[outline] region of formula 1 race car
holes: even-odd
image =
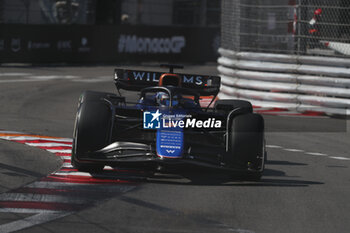
[[[175,65],[163,65],[170,68],[169,72],[154,72],[120,69],[116,69],[114,79],[119,95],[110,93],[86,91],[80,96],[74,130],[71,164],[80,171],[96,172],[103,169],[105,165],[121,167],[143,167],[147,168],[172,167],[179,165],[189,164],[221,169],[230,172],[242,172],[250,178],[259,179],[263,173],[266,156],[264,133],[264,121],[261,115],[253,113],[251,102],[240,100],[217,100],[213,108],[210,107],[220,90],[220,77],[215,76],[173,73],[174,68],[183,68]],[[120,94],[120,90],[139,92],[140,96],[137,101],[129,102]],[[200,98],[213,96],[209,106],[203,108],[200,104]]]

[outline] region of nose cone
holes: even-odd
[[[183,139],[183,131],[178,129],[162,129],[157,131],[157,155],[161,157],[174,158],[181,158],[183,153],[184,140]]]

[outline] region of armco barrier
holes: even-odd
[[[301,112],[309,111],[322,112],[331,115],[350,115],[350,59],[308,56],[303,56],[246,52],[236,52],[220,48],[219,52],[221,56],[218,60],[219,65],[218,70],[222,78],[222,86],[219,98],[224,99],[232,97],[251,101],[253,105],[262,107],[283,108]]]

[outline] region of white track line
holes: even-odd
[[[45,149],[48,151],[52,153],[71,153],[71,150],[64,150],[50,149]]]
[[[31,202],[50,203],[67,203],[80,204],[84,204],[89,202],[93,200],[90,198],[84,198],[80,195],[79,197],[56,195],[25,193],[4,193],[0,195],[0,200],[3,201],[27,201]]]
[[[88,191],[92,191],[96,190],[106,192],[111,192],[115,193],[126,192],[136,187],[128,184],[123,184],[113,185],[101,183],[71,183],[59,182],[41,181],[40,181],[32,183],[24,187],[32,188],[36,188],[55,189],[62,189],[69,190],[84,191],[84,190]]]
[[[40,224],[45,223],[71,214],[74,212],[52,212],[54,213],[43,212],[23,219],[0,225],[0,232],[3,233],[8,233],[17,231],[30,227]]]
[[[283,150],[291,152],[306,152],[303,150],[297,149],[283,148]]]
[[[350,158],[342,157],[329,156],[331,157],[329,158],[340,160],[350,160]]]
[[[12,140],[20,141],[31,140],[44,140],[49,141],[66,142],[72,142],[72,139],[68,138],[47,138],[31,136],[13,136],[7,135],[9,136],[0,136],[1,139]],[[1,134],[1,130],[0,132]]]
[[[77,176],[90,177],[107,178],[117,178],[121,175],[119,174],[111,174],[97,173],[93,173],[93,175],[90,175],[92,174],[86,172],[70,171],[58,171],[54,173],[54,175],[63,176]]]
[[[320,156],[332,159],[347,161],[349,161],[350,159],[350,158],[338,156],[329,156],[328,154],[316,152],[309,152],[299,149],[289,148],[285,148],[281,146],[275,145],[266,145],[267,148],[279,149],[290,152],[300,153],[304,153],[305,155]]]
[[[91,78],[79,79],[71,80],[74,82],[92,83],[105,82],[109,82],[113,79],[109,76],[99,76],[101,77]]]
[[[329,156],[327,154],[316,152],[306,152],[305,154],[309,155],[318,156]]]
[[[38,82],[43,81],[45,80],[30,79],[12,79],[10,80],[0,80],[0,83],[17,83],[21,82],[19,83],[26,82]]]
[[[81,76],[63,75],[35,75],[37,76],[32,76],[18,77],[21,79],[0,79],[0,83],[9,83],[34,82],[38,82],[56,80],[63,80],[61,79],[69,80],[73,80],[79,78],[81,78]],[[10,75],[2,75],[7,77]],[[0,75],[1,77],[1,73]],[[13,74],[12,76],[14,76]],[[111,78],[110,79],[111,81]]]
[[[62,164],[62,168],[72,168],[74,167],[70,164],[72,163],[67,162]],[[63,157],[63,156],[62,155],[62,157]],[[69,158],[70,158],[70,157],[69,156]]]
[[[33,213],[31,214],[38,213],[55,213],[60,212],[62,211],[54,210],[37,209],[20,208],[0,208],[0,212],[5,213]]]
[[[0,133],[7,134],[23,134],[23,132],[13,131],[1,131],[0,129]]]
[[[267,148],[283,148],[281,146],[275,145],[266,145]]]
[[[67,147],[72,147],[72,145],[71,144],[57,143],[28,143],[26,142],[25,144],[30,146],[39,147],[60,147],[58,146]]]
[[[30,73],[20,73],[16,72],[18,73],[12,72],[14,73],[10,72],[7,72],[9,73],[0,73],[0,77],[7,76],[7,77],[10,76],[29,76],[33,74]]]
[[[38,80],[43,81],[59,79],[74,79],[81,78],[81,76],[65,75],[35,75],[37,76],[33,76],[25,77],[33,80]],[[111,78],[110,79],[111,81]]]

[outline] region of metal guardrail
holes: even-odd
[[[218,60],[219,65],[218,70],[222,78],[222,86],[219,98],[223,99],[232,97],[251,101],[253,105],[264,107],[285,108],[301,112],[310,111],[321,112],[332,115],[350,115],[350,59],[342,58],[307,56],[300,56],[277,54],[246,52],[235,52],[231,50],[220,48],[219,52],[221,56]]]

